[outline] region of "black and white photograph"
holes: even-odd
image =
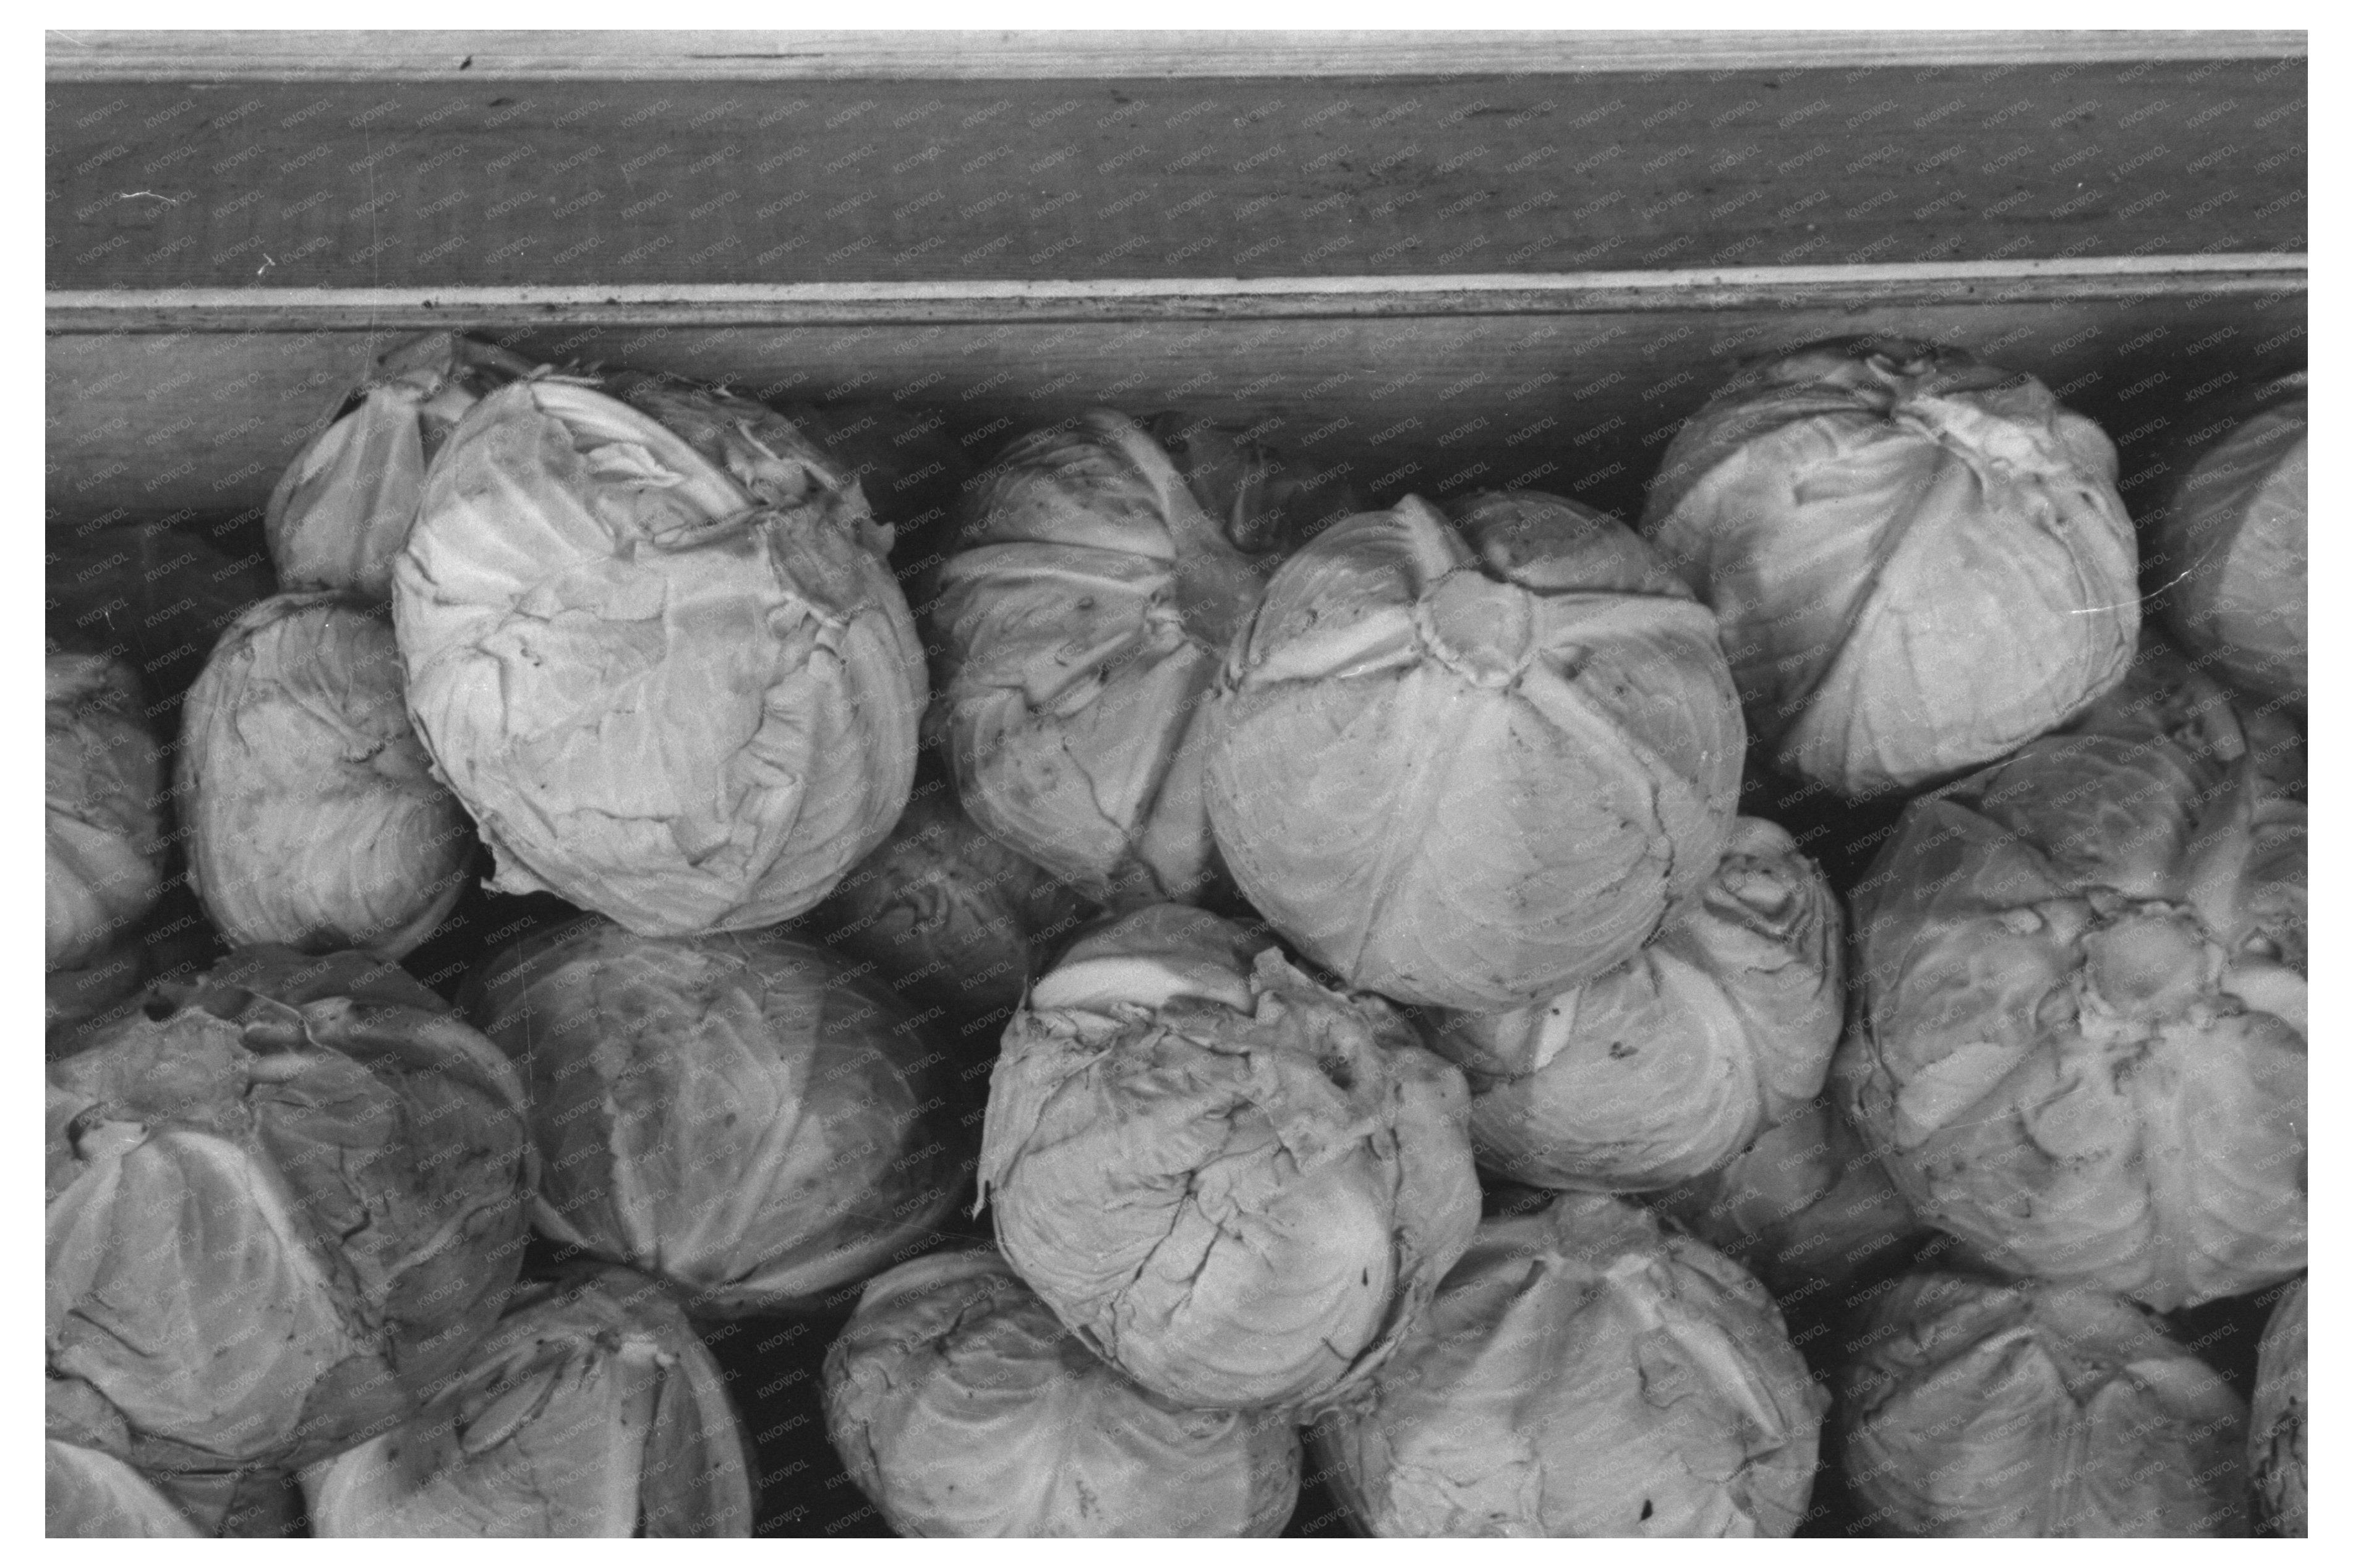
[[[2230,1538],[2307,1536],[2308,35],[2215,27],[1489,27],[1436,6],[1294,26],[1280,5],[1253,26],[1077,10],[1088,26],[741,29],[51,28],[44,34],[46,1535],[52,1538]]]

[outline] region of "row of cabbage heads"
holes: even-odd
[[[663,377],[560,372],[444,334],[392,353],[284,476],[266,518],[278,584],[219,631],[167,739],[121,651],[52,649],[48,680],[47,1431],[53,1534],[277,1529],[298,1505],[318,1534],[748,1534],[758,1489],[725,1382],[692,1324],[856,1303],[822,1375],[828,1436],[884,1521],[903,1534],[1272,1535],[1293,1515],[1306,1447],[1354,1529],[1377,1535],[1790,1534],[1808,1520],[1825,1438],[1867,1525],[1887,1534],[2214,1534],[2303,1530],[2305,1205],[2304,401],[2300,376],[2217,428],[2144,546],[2118,494],[2113,446],[2038,383],[1949,349],[1881,340],[1812,346],[1744,373],[1671,443],[1640,526],[1525,489],[1366,510],[1335,479],[1208,425],[1097,412],[1021,437],[922,517],[955,455],[929,419],[787,410]],[[1802,797],[1905,804],[1844,902],[1787,828],[1737,809],[1749,751]],[[400,968],[468,892],[480,845],[497,893],[554,893],[579,917],[476,952],[452,1004]],[[2272,1304],[2252,1414],[2161,1316],[2232,1297]],[[178,860],[229,956],[156,977],[147,921]],[[1783,1312],[1900,1253],[1812,1370]],[[2139,572],[2166,564],[2169,643],[2140,626]],[[996,1245],[951,1234],[976,1186]],[[570,1262],[524,1268],[533,1229]]]

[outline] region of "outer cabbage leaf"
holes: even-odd
[[[109,1016],[137,994],[147,977],[148,944],[135,938],[123,938],[104,945],[77,967],[49,969],[45,975],[45,1031],[51,1043],[70,1036],[92,1021]]]
[[[50,1438],[45,1441],[46,1537],[50,1538],[195,1538],[201,1533],[151,1481],[126,1462],[104,1452]]]
[[[1852,1025],[1832,1069],[1846,1110],[1922,1217],[1966,1240],[1999,1269],[2113,1289],[2165,1310],[2258,1289],[2306,1266],[2306,807],[2277,791],[2224,710],[2186,698],[2170,706],[2195,718],[2188,731],[2153,731],[2161,705],[2105,714],[1910,805],[1852,900],[1860,978]]]
[[[1231,924],[1195,910],[1162,905],[1138,911],[1081,942],[1039,983],[1008,1030],[990,1084],[980,1168],[981,1191],[1008,1260],[1087,1347],[1143,1385],[1185,1406],[1322,1408],[1349,1397],[1392,1352],[1476,1226],[1479,1202],[1465,1126],[1468,1104],[1460,1072],[1426,1050],[1407,1021],[1379,999],[1328,992]]]
[[[87,968],[133,938],[132,928],[160,897],[165,861],[165,803],[162,753],[142,716],[136,678],[125,665],[102,656],[51,652],[46,668],[46,966],[50,970]]]
[[[1685,424],[1668,447],[1641,527],[1717,614],[1750,730],[1779,769],[1854,796],[1910,788],[1990,761],[2055,728],[2120,679],[2139,625],[2135,532],[2116,485],[2116,452],[2096,425],[2067,410],[2035,379],[1982,364],[1962,352],[1899,340],[1859,339],[1805,348],[1746,374]]]
[[[1535,1213],[1486,1221],[1396,1357],[1377,1376],[1363,1408],[1329,1416],[1314,1430],[1311,1450],[1360,1529],[1379,1536],[1790,1536],[1807,1510],[1826,1397],[1788,1341],[1778,1313],[1757,1282],[1710,1247],[1662,1227],[1649,1211],[1607,1195],[1571,1194]]]
[[[1464,1068],[1472,1089],[1472,1133],[1482,1169],[1531,1186],[1649,1192],[1718,1168],[1820,1091],[1844,1021],[1843,924],[1837,900],[1820,872],[1782,828],[1757,817],[1736,819],[1725,855],[1699,896],[1626,963],[1538,1005],[1502,1014],[1448,1014],[1434,1037],[1435,1047]]]
[[[955,554],[942,565],[929,617],[944,647],[943,723],[963,806],[983,828],[1061,877],[1092,900],[1127,906],[1198,895],[1218,879],[1200,788],[1200,756],[1208,692],[1229,640],[1259,598],[1267,564],[1233,542],[1245,503],[1222,519],[1211,516],[1161,447],[1130,418],[1098,409],[1067,430],[1041,431],[1014,443],[973,493]]]
[[[1535,1004],[1624,962],[1709,878],[1732,828],[1744,742],[1741,719],[1712,616],[1636,537],[1602,514],[1533,491],[1476,497],[1459,508],[1460,531],[1418,499],[1331,527],[1284,564],[1229,661],[1210,721],[1208,808],[1220,852],[1244,894],[1285,936],[1348,982],[1405,1001],[1489,1012]]]
[[[2273,1309],[2259,1346],[2250,1426],[2249,1472],[2252,1479],[2257,1521],[2263,1533],[2304,1538],[2308,1532],[2308,1485],[2307,1279],[2301,1277],[2287,1287]]]
[[[624,1268],[586,1268],[558,1281],[519,1287],[501,1321],[452,1379],[398,1427],[306,1471],[301,1480],[315,1534],[330,1537],[749,1537],[755,1519],[749,1448],[726,1394],[725,1374],[659,1283]]]
[[[455,798],[437,782],[403,704],[403,670],[388,612],[353,595],[290,593],[267,599],[241,616],[217,646],[185,706],[176,792],[188,832],[190,876],[212,921],[232,944],[276,942],[315,953],[363,947],[397,958],[422,942],[456,905],[474,848],[470,825]]]
[[[860,497],[782,417],[754,404],[629,378],[616,384],[639,408],[573,383],[544,378],[509,385],[470,410],[428,474],[417,524],[396,569],[395,612],[412,715],[440,774],[475,818],[497,861],[496,890],[554,892],[648,936],[763,927],[808,909],[890,831],[912,784],[925,675],[911,617],[881,556],[890,542]]]
[[[2193,463],[2153,531],[2152,546],[2167,588],[2161,602],[2168,628],[2240,685],[2264,696],[2286,699],[2301,711],[2308,698],[2307,470],[2306,377],[2300,373],[2265,389],[2260,407]]]
[[[1134,1384],[1085,1349],[992,1248],[945,1251],[903,1264],[871,1281],[824,1364],[824,1400],[828,1434],[851,1476],[899,1534],[922,1537],[1274,1537],[1292,1516],[1300,1487],[1301,1447],[1296,1428],[1280,1413],[1187,1410]]]
[[[100,1031],[90,1047],[49,1068],[46,1307],[49,1435],[105,1450],[224,1503],[251,1472],[285,1469],[341,1450],[396,1420],[487,1331],[519,1267],[533,1167],[522,1115],[522,1087],[506,1059],[415,983],[354,954],[316,961],[285,950],[259,949],[237,954],[194,984],[162,988],[145,1010]]]
[[[2136,744],[2164,742],[2210,765],[2227,769],[2247,756],[2262,791],[2301,801],[2308,795],[2308,750],[2303,726],[2277,702],[2251,706],[2232,689],[2165,641],[2150,638],[2137,652],[2123,679],[2058,732],[2072,735],[2101,735]]]
[[[2108,1293],[2035,1280],[2009,1285],[1961,1275],[1928,1274],[1899,1280],[1872,1309],[1855,1357],[1839,1376],[1840,1417],[1845,1473],[1878,1534],[1952,1537],[2210,1537],[2244,1534],[2245,1405],[2226,1384],[2142,1309]]]
[[[272,491],[263,516],[269,553],[283,588],[345,590],[379,601],[390,597],[393,564],[414,522],[427,467],[463,414],[490,391],[533,373],[533,363],[495,346],[452,333],[436,332],[406,342],[380,356],[334,419],[303,447]]]
[[[476,971],[460,994],[464,1009],[522,1070],[543,1169],[533,1217],[549,1237],[669,1280],[699,1313],[728,1317],[807,1308],[927,1244],[954,1208],[971,1158],[944,1111],[944,1056],[899,1001],[819,950],[776,936],[645,939],[597,920],[516,942]]]

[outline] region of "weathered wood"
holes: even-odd
[[[1895,331],[1972,346],[1998,363],[2033,372],[2111,429],[2143,483],[2157,453],[2215,395],[2303,363],[2306,300],[2300,276],[2188,294],[2119,283],[2110,299],[1810,301],[1704,309],[1298,318],[705,326],[576,324],[490,333],[535,357],[631,366],[720,380],[772,401],[885,398],[938,406],[977,450],[1096,404],[1208,414],[1348,469],[1358,488],[1375,495],[1526,481],[1630,513],[1673,427],[1744,360],[1825,336]],[[301,440],[325,419],[371,358],[408,330],[358,312],[339,331],[158,332],[143,329],[57,333],[48,340],[48,514],[52,523],[229,513],[258,507]]]
[[[1995,64],[2287,58],[2306,52],[2303,32],[2237,30],[1630,30],[1605,32],[1503,30],[1027,31],[257,31],[159,32],[69,29],[47,34],[45,68],[50,81],[274,80],[415,78],[753,80],[1514,75],[1540,73]]]
[[[1705,72],[1362,80],[726,81],[57,82],[47,91],[47,279],[51,289],[454,288],[1486,273],[1887,263],[2306,248],[2306,65],[2288,58],[1802,69],[1740,64]]]

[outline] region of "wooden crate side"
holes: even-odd
[[[2304,32],[2220,29],[1712,30],[73,30],[47,34],[45,68],[48,80],[280,80],[470,77],[473,80],[618,79],[721,80],[1395,77],[1683,71],[1744,68],[1967,65],[2301,57]]]
[[[717,378],[769,401],[881,399],[939,408],[966,449],[982,456],[1018,433],[1104,403],[1139,412],[1171,408],[1213,416],[1324,462],[1347,465],[1350,481],[1370,497],[1526,482],[1631,514],[1673,428],[1743,362],[1820,337],[1891,331],[1958,343],[2043,378],[2110,430],[2125,453],[2130,487],[2152,483],[2168,446],[2218,397],[2303,363],[2306,302],[2300,276],[2243,288],[2119,292],[2103,298],[1897,300],[1480,315],[712,326],[651,322],[498,328],[486,332],[531,355]],[[211,516],[259,508],[298,445],[324,421],[371,356],[406,333],[355,316],[339,330],[183,332],[76,331],[48,340],[48,519],[52,527],[175,515]]]
[[[1767,63],[1699,72],[1391,79],[843,81],[58,81],[47,89],[47,279],[53,289],[632,286],[1086,278],[1369,276],[1978,260],[2306,248],[2306,65],[2282,58],[1800,68]]]

